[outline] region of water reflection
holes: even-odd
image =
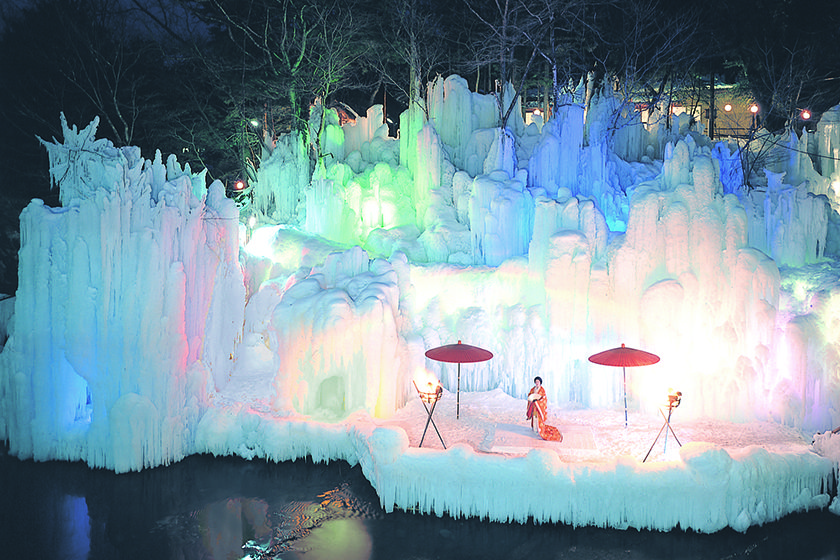
[[[261,499],[241,498],[234,498],[211,503],[195,514],[197,532],[203,549],[213,558],[234,558],[243,556],[243,543],[267,541],[270,537],[271,531],[266,521],[268,508],[268,504]],[[180,537],[177,527],[189,524],[167,519],[162,524],[161,529],[177,528],[173,531],[169,531],[171,539],[176,539]]]
[[[303,461],[279,464],[230,458],[192,457],[169,467],[119,475],[103,470],[92,470],[79,463],[19,461],[7,455],[5,448],[0,447],[0,476],[4,489],[0,494],[0,540],[3,557],[54,558],[239,559],[251,552],[251,558],[366,559],[371,557],[372,544],[365,521],[382,515],[376,496],[359,469],[343,463],[316,465]],[[342,545],[337,557],[336,540]]]
[[[260,498],[232,498],[211,502],[199,510],[167,516],[157,523],[155,530],[166,535],[171,548],[188,557],[199,552],[211,558],[241,558],[245,556],[256,559],[305,557],[310,560],[341,558],[348,560],[366,560],[371,557],[372,545],[364,520],[375,516],[380,512],[370,513],[370,507],[355,496],[347,483],[342,483],[337,487],[317,495],[315,501],[280,501],[272,503]]]
[[[67,543],[66,549],[69,556],[77,558],[86,558],[90,550],[90,530],[89,517],[86,500],[83,496],[76,496],[64,495],[61,500],[61,505],[59,509],[57,518],[59,522],[55,525],[59,533],[58,541]]]
[[[478,520],[417,515],[405,512],[383,513],[375,493],[359,469],[342,462],[319,466],[305,461],[278,464],[229,458],[191,457],[173,466],[123,475],[91,470],[82,464],[22,462],[7,456],[0,446],[0,544],[3,558],[100,559],[237,559],[241,558],[298,560],[463,559],[567,558],[634,559],[784,558],[837,560],[840,553],[836,537],[839,518],[825,511],[798,515],[741,534],[726,530],[710,536],[686,532],[623,531],[550,525],[492,523]]]

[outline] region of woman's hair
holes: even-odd
[[[535,384],[538,380],[539,381],[541,385],[543,382],[542,378],[539,376],[535,377],[534,380]]]

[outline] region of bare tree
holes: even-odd
[[[68,42],[63,62],[58,69],[64,79],[78,89],[89,101],[109,128],[116,144],[129,145],[133,143],[138,120],[142,111],[150,109],[148,97],[142,94],[142,82],[147,78],[143,70],[137,72],[144,59],[143,46],[130,46],[122,42],[110,40],[95,29],[83,29],[75,22],[69,22],[72,33],[81,40]]]
[[[301,82],[310,93],[326,107],[332,95],[338,90],[347,85],[350,79],[350,69],[356,65],[364,52],[364,45],[357,42],[361,27],[346,3],[338,0],[326,5],[317,4],[311,7],[309,16],[310,48],[303,51],[303,57],[307,64],[309,71]],[[326,121],[322,114],[313,144],[319,161],[328,155],[323,152],[322,137]]]
[[[451,39],[443,34],[444,22],[439,12],[430,11],[428,4],[418,0],[396,0],[384,18],[379,29],[388,52],[394,53],[402,68],[408,68],[407,82],[405,75],[400,76],[395,69],[389,66],[390,57],[382,55],[382,50],[372,50],[372,64],[381,75],[402,94],[409,106],[417,107],[426,112],[427,109],[424,102],[426,85],[431,79],[434,71],[445,63],[447,53],[446,44]]]
[[[612,34],[602,33],[601,38],[605,40],[595,54],[595,58],[606,79],[614,79],[616,88],[625,103],[637,97],[645,99],[651,109],[664,100],[669,104],[675,90],[683,89],[690,71],[701,57],[702,53],[694,39],[697,32],[697,15],[691,11],[680,11],[664,17],[658,0],[624,0],[614,5],[613,18],[619,23]],[[618,114],[614,123],[618,126]]]
[[[250,0],[246,2],[227,0],[186,0],[195,7],[200,17],[218,33],[223,33],[239,54],[239,60],[218,65],[219,58],[204,58],[204,63],[221,78],[219,84],[226,84],[228,103],[238,115],[239,122],[248,123],[255,113],[262,113],[261,121],[267,126],[274,126],[266,116],[266,110],[270,105],[284,104],[289,110],[271,112],[288,118],[287,127],[299,133],[317,149],[318,139],[309,139],[309,106],[316,98],[327,104],[330,96],[346,84],[350,76],[349,69],[357,62],[364,45],[356,41],[361,27],[353,16],[352,4],[335,0],[326,3],[309,0]],[[229,79],[235,67],[239,72],[238,86]]]
[[[523,9],[527,11],[533,22],[523,33],[531,45],[537,48],[539,57],[543,59],[549,69],[551,89],[551,102],[546,105],[555,108],[563,104],[563,97],[571,92],[572,88],[592,70],[594,62],[593,55],[593,45],[606,41],[598,24],[597,14],[613,6],[617,0],[543,0],[539,2],[528,2],[521,0]]]
[[[755,172],[775,166],[775,159],[788,149],[780,144],[786,140],[782,132],[798,133],[811,124],[811,116],[804,118],[803,111],[814,111],[829,106],[836,101],[836,89],[822,85],[831,79],[809,62],[818,57],[815,45],[803,45],[783,46],[762,42],[753,44],[750,49],[752,57],[751,67],[753,71],[747,76],[749,86],[756,101],[757,111],[754,116],[746,138],[739,146],[739,151],[744,183],[750,189],[764,184],[765,178]]]
[[[477,41],[473,43],[476,58],[473,63],[476,68],[495,65],[498,71],[496,82],[494,89],[502,129],[506,128],[510,115],[523,88],[530,68],[539,51],[538,46],[547,30],[524,6],[519,0],[495,0],[485,3],[475,0],[465,0],[470,11],[481,24],[485,34],[477,37]],[[506,84],[514,83],[514,71],[520,73],[520,78],[514,89],[514,96],[508,100],[505,95]]]
[[[22,31],[27,41],[37,37],[37,44],[30,48],[20,41],[20,37],[7,38],[18,52],[9,49],[8,57],[20,57],[10,63],[30,66],[14,78],[16,86],[31,78],[36,80],[38,90],[44,89],[58,105],[77,104],[59,108],[74,111],[85,106],[91,113],[88,118],[99,115],[113,140],[120,145],[132,144],[136,138],[138,121],[143,113],[154,109],[155,101],[153,78],[148,71],[158,60],[148,41],[137,36],[128,25],[124,11],[116,0],[63,1],[43,2],[20,15],[20,22],[11,22],[15,26],[30,26]],[[32,103],[33,90],[18,92],[26,98],[14,104],[15,110],[24,113],[26,118],[37,121],[56,134],[57,113],[45,114],[43,104]],[[30,24],[27,18],[38,18],[39,22]]]

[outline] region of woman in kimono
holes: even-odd
[[[536,427],[535,431],[540,431],[547,418],[547,403],[546,392],[542,385],[542,379],[538,375],[534,380],[534,385],[529,392],[527,409],[526,414],[526,419],[531,420],[531,426],[535,429],[535,424],[534,420],[536,420]]]
[[[547,401],[546,392],[543,386],[541,377],[537,376],[534,380],[534,385],[529,392],[526,419],[531,420],[532,427],[540,436],[544,440],[560,442],[564,439],[558,428],[546,424],[547,416]]]

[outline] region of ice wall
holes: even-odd
[[[414,228],[416,212],[412,202],[412,181],[406,169],[382,162],[365,166],[363,171],[357,174],[346,164],[340,162],[328,168],[317,170],[305,192],[306,216],[303,224],[305,231],[347,245],[364,245],[373,231],[380,230],[393,230],[401,228]]]
[[[173,157],[164,166],[159,153],[154,161],[144,160],[136,149],[116,149],[108,140],[95,139],[97,120],[81,131],[62,120],[64,143],[45,143],[50,155],[50,174],[61,190],[62,208],[49,208],[36,199],[21,214],[21,246],[14,332],[1,357],[9,449],[20,458],[80,460],[121,472],[176,461],[191,452],[195,426],[207,403],[208,394],[226,383],[234,345],[241,333],[244,286],[238,263],[238,210],[218,182],[205,189],[202,176],[180,168]]]
[[[417,110],[407,119],[414,138],[388,139],[367,124],[347,135],[329,113],[321,147],[327,153],[304,192],[303,233],[280,229],[267,249],[241,257],[244,279],[237,260],[236,211],[216,184],[206,191],[203,180],[171,161],[143,161],[135,149],[119,149],[94,138],[94,128],[66,130],[65,144],[50,147],[52,171],[61,186],[62,209],[50,209],[34,201],[22,218],[21,283],[12,338],[3,354],[2,400],[5,432],[19,456],[79,458],[120,471],[168,461],[190,452],[195,425],[213,391],[250,368],[267,374],[272,413],[338,419],[358,411],[387,416],[410,394],[410,376],[418,366],[436,372],[448,390],[454,390],[454,367],[424,360],[423,350],[459,340],[492,350],[495,359],[463,368],[462,390],[496,389],[522,398],[535,375],[542,375],[553,407],[620,407],[622,370],[589,364],[587,356],[622,343],[659,354],[661,363],[628,372],[630,407],[655,414],[670,387],[684,392],[680,414],[736,420],[771,418],[811,430],[840,422],[833,400],[838,393],[833,291],[829,288],[793,314],[778,263],[755,247],[756,231],[769,232],[766,251],[820,265],[821,199],[784,185],[768,190],[761,215],[736,195],[731,170],[732,155],[689,132],[661,147],[648,137],[642,161],[628,162],[614,154],[610,131],[607,99],[582,123],[575,111],[543,127],[543,139],[529,144],[491,120],[492,97],[472,94],[454,79],[440,82],[430,93],[429,121]],[[571,162],[579,138],[582,146],[568,169],[557,167],[555,157]],[[316,233],[330,250],[312,249]],[[451,117],[471,130],[468,135],[444,118]],[[643,161],[661,150],[663,159]]]
[[[824,177],[834,178],[838,169],[837,161],[840,160],[840,105],[836,105],[830,110],[823,113],[817,126],[815,158],[816,170]]]
[[[469,219],[472,243],[472,255],[475,263],[497,266],[509,258],[526,254],[532,236],[534,206],[533,195],[525,188],[527,171],[523,170],[513,178],[501,169],[476,178],[472,185],[469,209]]]
[[[550,449],[534,449],[524,457],[509,458],[477,453],[465,446],[459,446],[442,455],[437,469],[423,468],[429,460],[421,450],[410,449],[406,440],[403,453],[394,457],[381,453],[385,460],[376,461],[364,456],[360,461],[364,471],[378,492],[385,511],[409,507],[426,514],[474,515],[494,521],[526,523],[543,521],[576,527],[589,526],[666,531],[677,529],[712,533],[728,527],[744,533],[751,526],[778,520],[788,512],[825,508],[831,497],[819,489],[831,475],[831,462],[814,454],[772,454],[757,446],[733,454],[709,444],[690,443],[680,448],[680,461],[670,461],[647,467],[628,457],[618,457],[609,466],[565,463]],[[398,435],[379,428],[368,439],[372,454],[397,442]],[[535,498],[534,485],[541,489]]]
[[[779,375],[771,390],[769,411],[775,420],[789,425],[804,426],[815,431],[823,431],[838,424],[840,417],[840,385],[835,374],[840,354],[840,338],[837,334],[840,321],[840,270],[836,261],[817,264],[786,270],[783,279],[782,310],[777,339],[773,357],[778,364]]]
[[[768,254],[780,265],[797,267],[820,262],[824,256],[836,257],[840,234],[838,230],[840,201],[829,177],[824,177],[817,172],[814,161],[820,161],[818,156],[813,159],[809,156],[809,147],[813,142],[810,134],[804,131],[799,135],[789,130],[775,136],[765,132],[747,145],[739,147],[728,159],[721,143],[715,153],[725,183],[739,186],[727,187],[727,191],[738,195],[747,210],[750,245]],[[744,169],[733,160],[736,153],[752,170],[750,187],[743,184]]]
[[[388,139],[388,126],[384,118],[382,105],[374,105],[368,109],[364,117],[358,117],[355,121],[341,126],[345,136],[347,160],[357,173],[362,171],[365,164],[374,164],[385,161],[393,165],[399,164],[399,144]]]
[[[529,176],[529,186],[543,188],[549,197],[555,197],[560,189],[574,190],[578,180],[580,155],[583,142],[584,109],[582,105],[570,103],[557,109],[554,116],[543,129],[538,145],[528,161]]]
[[[270,154],[265,156],[260,162],[257,171],[257,177],[253,184],[253,199],[252,210],[260,216],[258,223],[273,223],[294,224],[298,223],[302,210],[303,194],[311,178],[311,172],[308,148],[304,143],[299,133],[282,134],[277,140]]]
[[[402,323],[398,274],[391,263],[383,260],[370,260],[367,254],[357,247],[343,254],[336,253],[327,257],[323,265],[315,268],[307,275],[285,286],[268,324],[268,346],[278,357],[273,389],[272,408],[279,411],[291,411],[339,420],[358,410],[365,410],[378,417],[388,417],[404,404],[411,373],[406,355],[406,343],[400,332],[404,327]]]
[[[250,394],[236,394],[244,400],[264,399],[272,413],[286,416],[303,414],[322,420],[342,420],[354,412],[364,411],[375,417],[388,417],[404,404],[413,371],[420,363],[412,354],[422,355],[422,347],[417,346],[407,308],[411,293],[407,260],[399,253],[389,260],[373,259],[358,246],[347,250],[285,228],[260,228],[242,249],[242,263],[255,274],[248,274],[248,293],[242,342],[238,344],[234,355],[233,390],[259,379],[262,384]]]
[[[654,412],[669,387],[677,385],[688,395],[680,414],[709,415],[735,420],[769,416],[825,382],[814,379],[791,385],[787,355],[812,352],[792,335],[779,312],[781,277],[776,263],[798,266],[821,260],[827,226],[824,200],[792,186],[780,185],[744,199],[738,180],[739,153],[727,144],[713,144],[679,119],[650,133],[638,130],[637,115],[624,111],[611,95],[596,96],[585,122],[573,106],[545,125],[539,140],[530,144],[513,134],[478,126],[484,114],[492,126],[490,107],[456,78],[437,81],[429,93],[430,119],[414,137],[400,142],[415,167],[414,192],[422,250],[403,243],[408,252],[432,262],[447,262],[454,267],[412,267],[412,284],[418,293],[413,310],[427,347],[463,339],[495,349],[496,360],[481,367],[467,385],[484,391],[500,386],[512,394],[529,385],[535,371],[549,376],[552,400],[576,406],[609,406],[621,401],[620,370],[592,367],[586,356],[622,342],[647,348],[663,356],[663,364],[631,375],[631,405]],[[804,405],[785,420],[801,426],[807,416]],[[453,382],[444,365],[427,363],[447,383]],[[480,272],[466,272],[460,265],[479,265]],[[513,151],[499,141],[513,137]]]
[[[304,192],[305,215],[301,225],[305,231],[345,245],[364,245],[373,230],[407,228],[415,225],[417,214],[414,203],[415,189],[408,169],[399,165],[399,140],[387,137],[387,126],[381,123],[381,105],[368,110],[368,115],[342,128],[338,123],[338,116],[334,110],[327,110],[325,127],[321,138],[322,152],[311,179]],[[311,129],[316,130],[320,113],[316,110]]]
[[[520,102],[517,98],[507,128],[500,128],[501,117],[495,96],[471,93],[464,79],[455,75],[443,80],[439,79],[430,85],[428,100],[429,121],[423,135],[418,135],[418,162],[428,162],[426,166],[418,165],[419,178],[425,192],[439,191],[429,197],[430,205],[436,202],[449,207],[455,206],[459,223],[469,228],[471,244],[470,257],[462,260],[463,251],[459,245],[452,246],[449,241],[461,242],[461,235],[453,235],[452,220],[436,220],[447,215],[438,208],[432,210],[432,220],[425,220],[427,254],[440,255],[467,263],[497,265],[509,258],[526,254],[532,231],[533,197],[527,187],[528,171],[519,167],[517,159],[517,137],[525,131]],[[514,98],[514,89],[508,84],[504,91],[504,101],[509,104]],[[438,171],[428,179],[424,168]],[[459,170],[467,172],[455,181],[454,174]],[[469,198],[462,197],[468,191]],[[439,250],[442,244],[447,250]]]
[[[500,117],[495,98],[489,95],[483,95],[471,92],[465,79],[455,74],[445,78],[438,77],[429,87],[427,104],[428,120],[432,122],[443,143],[447,146],[452,163],[459,168],[465,168],[471,138],[476,130],[496,128],[499,124]],[[485,157],[478,156],[479,161],[484,161]]]
[[[825,253],[831,207],[828,197],[824,195],[815,195],[807,190],[807,185],[796,187],[783,183],[785,172],[777,173],[766,170],[767,186],[763,191],[754,190],[742,196],[749,215],[749,239],[750,245],[759,249],[769,255],[780,265],[797,267],[821,261]]]
[[[429,345],[455,338],[492,349],[496,357],[484,367],[475,366],[475,375],[466,383],[475,390],[489,390],[499,386],[512,393],[527,388],[536,371],[542,375],[552,402],[587,407],[608,406],[621,398],[620,370],[589,365],[587,356],[624,342],[660,354],[664,363],[633,375],[631,382],[636,406],[653,411],[672,385],[695,397],[684,402],[683,414],[722,416],[733,419],[765,413],[766,396],[752,397],[731,387],[744,385],[748,391],[773,382],[776,373],[765,357],[767,347],[773,345],[780,278],[776,264],[747,245],[746,214],[734,195],[724,196],[710,152],[684,142],[674,147],[659,180],[636,186],[631,204],[627,232],[609,242],[605,220],[592,203],[566,196],[565,203],[541,200],[539,230],[548,231],[531,243],[527,264],[512,260],[480,274],[433,269],[412,269],[417,309]],[[758,380],[743,380],[745,367]],[[426,364],[437,372],[441,365]]]

